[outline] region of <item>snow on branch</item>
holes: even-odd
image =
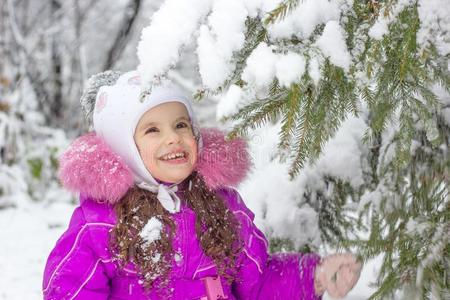
[[[165,74],[171,66],[175,65],[178,62],[180,49],[191,40],[201,21],[210,10],[211,0],[192,0],[188,1],[182,0],[168,0],[163,3],[161,7],[153,16],[150,26],[143,29],[137,52],[140,62],[138,69],[141,74],[144,83],[149,83]]]

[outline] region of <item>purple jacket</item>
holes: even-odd
[[[108,245],[109,233],[116,221],[112,197],[105,197],[100,201],[89,195],[96,194],[85,185],[70,183],[62,174],[62,181],[67,187],[81,191],[80,204],[74,212],[67,230],[57,242],[48,259],[44,274],[43,287],[44,299],[88,299],[92,300],[109,299],[113,300],[126,299],[140,300],[147,299],[161,299],[153,290],[146,294],[139,281],[138,275],[133,265],[129,264],[125,269],[121,269],[111,256]],[[283,254],[269,255],[267,251],[268,243],[263,234],[253,223],[254,215],[244,204],[239,194],[232,188],[219,188],[213,184],[215,176],[209,177],[209,185],[214,186],[241,224],[241,236],[245,246],[238,258],[238,272],[235,279],[231,285],[222,279],[223,292],[228,299],[321,299],[314,295],[314,273],[319,257],[314,254]],[[181,210],[173,215],[177,230],[173,243],[173,248],[181,250],[181,259],[172,264],[171,277],[172,299],[205,299],[206,291],[202,278],[218,276],[214,261],[204,254],[195,233],[195,214],[182,200]],[[84,137],[83,143],[75,142],[66,154],[72,152],[62,158],[62,170],[66,172],[68,155],[75,162],[69,166],[72,175],[77,172],[80,177],[87,174],[94,176],[99,175],[85,172],[95,172],[95,170],[74,170],[73,165],[80,166],[80,159],[92,167],[84,154],[99,158],[91,153],[105,146],[98,140],[93,140],[91,136]],[[209,139],[202,133],[205,148],[202,153],[207,153]],[[204,170],[196,169],[206,178]],[[230,183],[222,178],[222,182]],[[113,164],[117,170],[118,164]],[[217,140],[213,144],[217,147]],[[102,188],[97,185],[98,191]],[[101,152],[103,158],[105,153]],[[117,194],[116,199],[121,195]]]

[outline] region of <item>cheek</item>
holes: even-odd
[[[150,165],[154,165],[155,163],[156,148],[151,146],[153,144],[149,143],[144,143],[146,142],[138,144],[138,147],[141,157],[147,167]]]
[[[197,143],[195,139],[193,139],[190,146],[192,150],[192,155],[191,162],[193,165],[197,162],[198,156],[198,147]]]
[[[153,156],[152,152],[147,149],[142,152],[141,153],[142,158],[144,161],[146,165],[154,165],[155,163],[154,158],[154,154]]]

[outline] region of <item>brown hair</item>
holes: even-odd
[[[117,223],[110,234],[110,243],[112,252],[122,268],[130,261],[135,264],[142,279],[145,288],[150,289],[156,286],[166,286],[169,279],[169,272],[173,263],[175,253],[172,248],[173,234],[176,230],[176,225],[171,216],[162,206],[156,197],[156,194],[133,186],[127,193],[116,205]],[[239,225],[234,215],[220,196],[209,188],[197,173],[193,172],[190,177],[186,179],[185,183],[188,187],[181,191],[181,199],[186,202],[196,215],[196,235],[205,254],[214,260],[220,276],[231,282],[236,271],[235,263],[241,250],[241,242],[239,234]],[[142,239],[139,234],[147,222],[152,217],[158,218],[164,226],[160,238],[149,244]]]

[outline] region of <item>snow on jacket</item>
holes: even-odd
[[[131,262],[122,270],[111,255],[108,244],[110,231],[115,226],[117,219],[114,209],[114,205],[132,184],[132,177],[120,158],[113,154],[102,140],[93,134],[89,134],[75,141],[61,159],[61,180],[68,189],[80,191],[80,205],[75,209],[68,228],[57,242],[48,259],[44,274],[43,285],[44,300],[81,299],[99,300],[103,299],[118,300],[131,299],[135,300],[162,299],[155,291],[145,292],[135,268]],[[248,156],[243,141],[225,142],[222,134],[216,130],[202,131],[203,151],[196,169],[210,186],[222,197],[241,225],[241,237],[244,242],[244,246],[237,260],[238,272],[231,286],[225,280],[221,280],[224,293],[228,300],[239,299],[321,299],[314,295],[314,272],[320,257],[314,254],[303,254],[297,253],[268,255],[268,242],[263,234],[253,223],[254,215],[245,205],[237,191],[230,187],[223,187],[237,184],[245,175],[248,168]],[[171,300],[206,299],[206,290],[203,278],[219,276],[214,261],[203,252],[195,232],[195,215],[179,193],[182,203],[180,212],[173,214],[177,232],[174,236],[173,247],[180,254],[180,258],[172,264],[169,287],[172,291]],[[231,159],[224,163],[207,155],[211,153],[222,153],[238,159]]]

